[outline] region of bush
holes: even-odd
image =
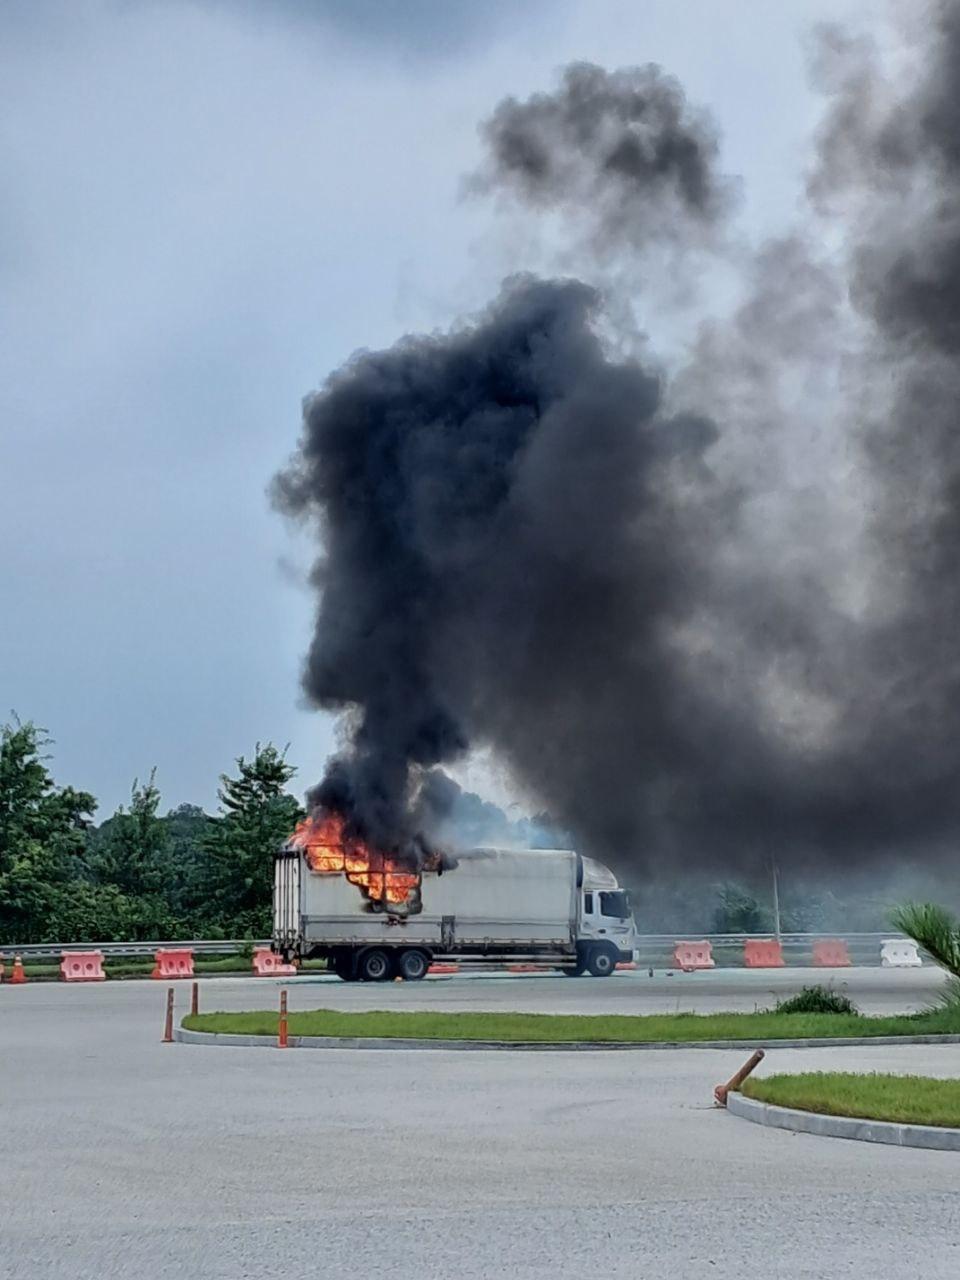
[[[860,1011],[847,996],[823,985],[806,986],[795,995],[777,1003],[773,1012],[780,1014],[811,1013],[858,1015]]]

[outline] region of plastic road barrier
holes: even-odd
[[[298,971],[295,964],[289,963],[284,963],[280,957],[268,947],[258,947],[253,949],[253,969],[256,976],[296,976]]]
[[[712,955],[712,946],[707,940],[699,941],[677,941],[674,950],[674,965],[685,972],[716,967]]]
[[[885,967],[918,967],[922,965],[922,960],[919,954],[916,942],[911,939],[900,938],[898,939],[886,939],[881,942],[881,964]]]
[[[747,939],[744,943],[744,966],[752,968],[784,967],[781,941],[774,939]]]
[[[60,971],[62,980],[69,982],[102,981],[106,978],[102,965],[103,961],[103,953],[98,950],[81,952],[77,951],[68,952],[64,951],[61,955]]]
[[[428,974],[453,974],[459,972],[459,965],[454,963],[435,962],[431,964],[427,970]]]
[[[152,978],[159,979],[182,978],[190,978],[194,976],[193,961],[193,950],[189,948],[158,949],[155,955],[155,967],[151,974]]]
[[[813,945],[812,964],[816,967],[849,967],[851,963],[846,942],[841,940],[816,940]]]

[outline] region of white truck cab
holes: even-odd
[[[588,857],[582,857],[583,877],[581,892],[580,919],[578,934],[579,950],[585,953],[590,943],[612,942],[623,959],[628,954],[633,959],[637,944],[635,925],[627,892],[620,887],[614,873],[604,865]],[[591,966],[578,964],[575,968],[565,970],[572,976],[578,976]]]

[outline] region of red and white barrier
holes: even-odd
[[[784,967],[781,941],[776,939],[747,939],[744,944],[744,967],[757,968]]]
[[[151,974],[153,979],[190,978],[194,977],[194,969],[193,950],[189,948],[158,949],[155,955],[155,966]]]
[[[812,962],[813,966],[833,968],[840,967],[849,967],[851,962],[846,941],[840,940],[822,939],[814,942],[813,947]]]
[[[103,953],[97,950],[83,952],[75,951],[61,953],[60,971],[62,980],[69,982],[103,981],[107,978],[103,968]]]
[[[886,967],[920,967],[922,963],[916,942],[911,939],[901,938],[883,940],[881,944],[881,966]]]
[[[675,966],[685,972],[691,972],[696,970],[714,968],[715,963],[712,957],[712,944],[704,939],[699,941],[679,941],[675,944],[673,956]]]
[[[298,971],[296,965],[284,962],[281,957],[274,952],[268,947],[258,947],[253,949],[253,969],[256,976],[296,976]]]
[[[442,974],[440,975],[454,974],[459,972],[459,965],[455,963],[435,962],[428,967],[427,973],[430,975]]]

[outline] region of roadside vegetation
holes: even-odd
[[[289,1014],[290,1035],[430,1039],[493,1040],[516,1042],[692,1042],[710,1040],[741,1040],[746,1043],[801,1038],[834,1038],[960,1034],[960,1007],[941,1007],[915,1015],[872,1017],[855,1014],[759,1012],[699,1015],[691,1013],[636,1016],[612,1015],[583,1016],[511,1013],[349,1012],[322,1009]],[[229,1034],[277,1035],[279,1014],[271,1010],[240,1012],[211,1012],[183,1019],[186,1029]]]
[[[894,913],[893,920],[895,926],[912,939],[938,964],[951,975],[951,980],[941,997],[946,1004],[960,1004],[960,921],[941,906],[929,903],[913,903],[902,906]]]
[[[781,1000],[776,1004],[774,1012],[778,1014],[827,1014],[858,1015],[859,1011],[849,997],[831,987],[818,984],[805,987],[793,996]]]
[[[946,1127],[960,1127],[960,1079],[936,1079],[927,1077],[884,1074],[820,1073],[803,1073],[794,1075],[782,1074],[745,1080],[741,1091],[745,1096],[778,1106],[839,1116]]]
[[[154,771],[146,767],[132,784],[129,802],[104,814],[92,793],[56,781],[50,767],[51,738],[35,724],[15,718],[0,727],[0,951],[31,943],[209,939],[261,939],[270,933],[273,854],[303,814],[291,789],[296,771],[273,744],[258,744],[221,776],[216,814],[186,802],[162,812],[160,787]],[[641,932],[674,932],[675,937],[766,932],[774,926],[766,884],[710,883],[700,879],[684,880],[671,874],[668,884],[636,883],[636,921]],[[888,908],[881,898],[857,893],[842,901],[819,885],[789,881],[781,897],[780,923],[785,931],[876,930],[886,927]],[[503,832],[503,842],[556,843],[548,815],[515,822],[469,791],[456,797],[456,820],[468,843],[483,843],[492,825]],[[716,963],[742,965],[742,946],[716,946]],[[929,879],[918,875],[899,888],[896,896],[925,896]]]
[[[212,815],[189,803],[160,814],[161,794],[153,772],[133,784],[129,803],[96,824],[97,801],[91,793],[55,783],[48,766],[49,737],[37,725],[16,720],[0,727],[0,950],[10,954],[17,945],[51,942],[264,938],[270,934],[273,852],[292,831],[303,811],[287,787],[295,772],[275,746],[257,744],[252,758],[238,757],[234,773],[220,776],[219,813]]]

